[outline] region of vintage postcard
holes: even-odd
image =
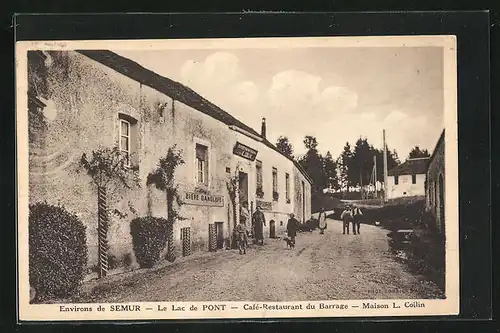
[[[17,42],[16,49],[18,198],[18,314],[21,321],[348,317],[455,315],[459,312],[457,93],[456,40],[454,36],[263,38],[163,40],[53,41]]]

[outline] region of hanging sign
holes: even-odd
[[[183,203],[190,205],[214,206],[219,207],[224,207],[224,197],[221,195],[213,195],[200,193],[190,192],[186,192],[183,199]]]
[[[233,150],[233,154],[234,154],[249,160],[254,161],[257,155],[258,151],[247,146],[239,142],[237,142],[234,147]]]

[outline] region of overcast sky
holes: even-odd
[[[442,49],[437,47],[417,47],[395,48],[384,47],[346,48],[317,48],[269,49],[191,50],[114,51],[162,75],[183,83],[259,132],[262,117],[266,117],[268,138],[273,143],[281,134],[290,138],[297,156],[306,151],[302,142],[305,135],[312,135],[317,138],[320,152],[325,153],[328,149],[335,158],[340,154],[346,141],[353,144],[361,135],[376,147],[382,147],[382,129],[386,128],[387,145],[392,149],[396,149],[401,160],[405,159],[413,146],[418,145],[431,151],[434,147],[443,128],[443,62]]]

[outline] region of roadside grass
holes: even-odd
[[[435,229],[435,224],[431,215],[425,211],[425,200],[420,197],[409,197],[392,200],[387,204],[383,206],[372,206],[359,204],[359,200],[355,202],[362,208],[363,215],[362,224],[377,225],[392,232],[403,229],[407,230],[409,229],[414,230],[414,236],[409,244],[402,245],[400,242],[393,242],[388,238],[392,251],[399,260],[403,261],[411,272],[415,274],[419,274],[434,282],[444,293],[445,289],[445,240],[443,236],[439,235]],[[340,220],[341,209],[336,209],[334,213],[328,216],[330,218]]]

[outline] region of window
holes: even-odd
[[[197,183],[203,185],[208,186],[208,147],[200,144],[196,144],[196,157],[197,179]]]
[[[273,198],[276,202],[278,199],[278,174],[277,169],[273,167],[272,170],[272,175],[273,193]]]
[[[394,184],[397,185],[399,184],[399,179],[398,175],[394,175]]]
[[[123,113],[118,113],[118,137],[116,143],[120,152],[123,157],[126,166],[133,167],[138,167],[139,163],[139,159],[137,154],[138,142],[138,138],[137,127],[138,121],[134,118],[127,114]]]
[[[416,176],[414,173],[412,176],[412,184],[416,184]]]
[[[272,170],[273,189],[273,192],[278,192],[277,174],[277,169],[273,167]]]
[[[262,169],[262,162],[258,160],[256,160],[256,193],[258,197],[262,198],[263,196],[263,190],[262,186],[263,182]]]
[[[288,173],[286,173],[285,176],[285,186],[286,202],[289,203],[290,201],[290,177]]]
[[[130,158],[131,152],[131,125],[129,121],[122,119],[120,119],[120,138],[119,145],[120,151],[124,156],[126,165],[130,167],[131,162]]]

